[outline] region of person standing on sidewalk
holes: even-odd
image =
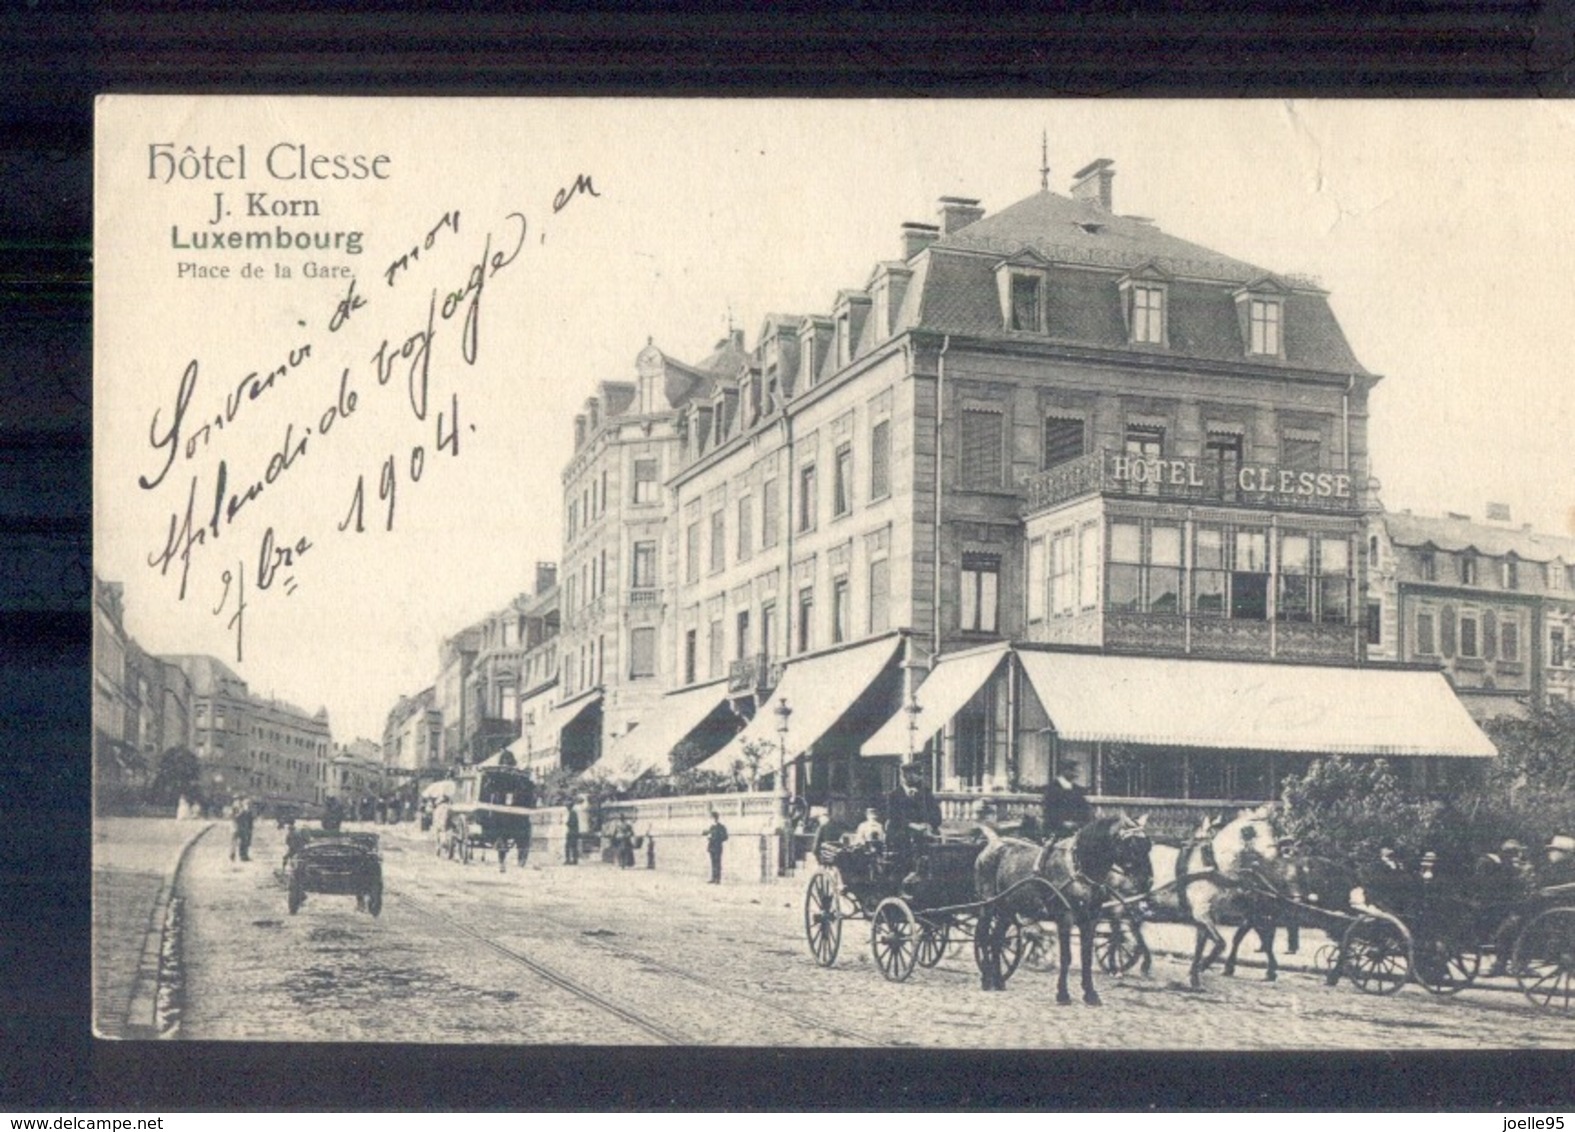
[[[711,868],[711,876],[708,883],[720,885],[723,850],[723,846],[728,838],[728,832],[716,811],[712,810],[710,814],[711,824],[705,832]]]
[[[578,865],[580,825],[576,804],[572,801],[567,805],[565,855],[564,861],[565,865]]]
[[[232,819],[232,840],[230,852],[230,860],[249,861],[249,853],[255,819],[249,799],[241,798],[235,803]]]

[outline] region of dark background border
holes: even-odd
[[[878,3],[703,6],[595,3],[581,7],[369,3],[336,13],[285,4],[20,2],[0,14],[0,446],[26,448],[66,472],[70,502],[26,506],[27,488],[0,483],[0,544],[23,534],[60,546],[59,600],[18,602],[0,579],[0,956],[4,956],[0,1108],[17,1111],[626,1110],[1425,1110],[1570,1108],[1570,1055],[1464,1051],[1446,1054],[1269,1055],[669,1050],[95,1042],[89,1034],[90,720],[90,541],[92,97],[102,92],[520,95],[671,95],[899,97],[1566,97],[1575,78],[1575,19],[1566,0],[1441,0],[1355,4],[1091,2],[1041,10],[976,3],[929,10]]]

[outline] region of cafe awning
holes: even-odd
[[[649,771],[667,767],[670,753],[725,703],[727,690],[724,682],[664,696],[645,713],[634,728],[615,740],[592,768],[606,771],[615,779],[630,783]]]
[[[421,792],[421,797],[435,799],[453,796],[456,786],[453,779],[442,779],[434,782],[425,787]]]
[[[1065,653],[1019,650],[1019,661],[1061,739],[1159,746],[1340,755],[1494,757],[1497,751],[1438,672],[1370,667],[1353,668]]]
[[[802,756],[814,743],[825,735],[848,711],[894,659],[901,645],[901,637],[890,636],[866,643],[789,662],[773,694],[739,735],[698,767],[726,774],[742,756],[745,745],[754,744],[776,751],[782,741],[777,707],[785,702],[791,710],[788,721],[786,762]],[[770,759],[761,771],[775,771],[775,761]]]
[[[940,658],[913,697],[921,710],[915,717],[905,708],[899,709],[861,749],[863,756],[907,755],[912,747],[921,747],[959,711],[964,707],[995,673],[1011,648],[1003,643]]]

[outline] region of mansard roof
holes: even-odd
[[[1390,540],[1397,546],[1421,548],[1430,545],[1439,550],[1451,553],[1471,550],[1488,557],[1505,557],[1512,554],[1523,560],[1541,563],[1559,560],[1567,564],[1575,564],[1575,540],[1521,528],[1510,528],[1449,516],[1427,516],[1398,512],[1385,514],[1384,521]]]

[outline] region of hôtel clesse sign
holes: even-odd
[[[1272,495],[1310,499],[1351,499],[1351,475],[1343,472],[1320,472],[1247,464],[1236,469],[1236,489],[1245,494]],[[1153,458],[1114,453],[1110,458],[1110,475],[1115,481],[1136,485],[1152,485],[1162,490],[1166,487],[1201,489],[1223,487],[1218,474],[1220,465],[1187,458]]]

